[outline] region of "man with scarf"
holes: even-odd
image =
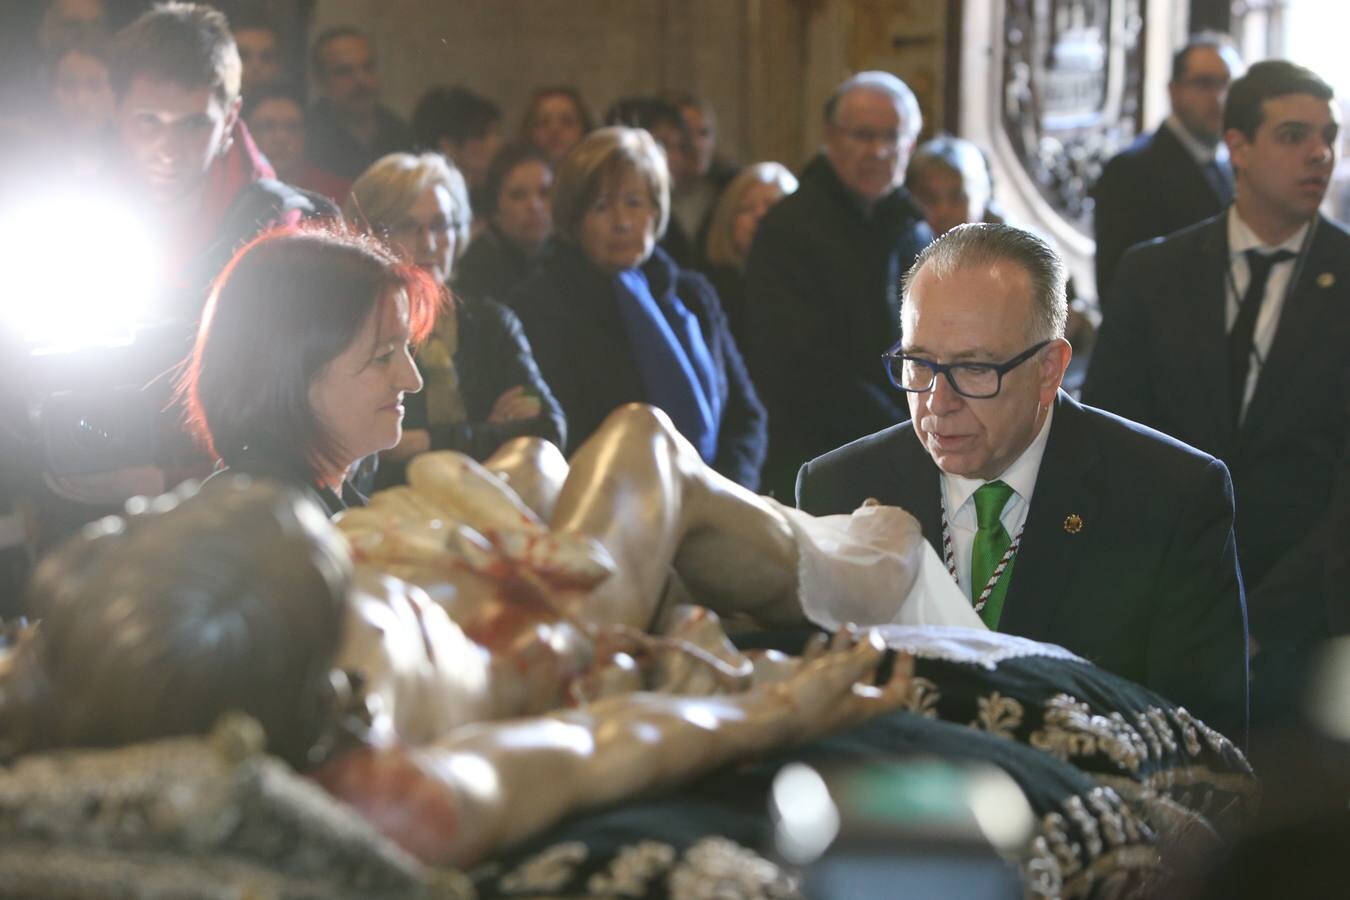
[[[298,223],[302,218],[337,213],[328,202],[280,182],[240,118],[241,61],[224,14],[204,4],[168,3],[154,6],[115,36],[110,55],[110,75],[118,104],[116,121],[122,153],[123,194],[144,218],[157,243],[160,292],[153,311],[160,327],[132,349],[134,372],[126,374],[145,386],[141,404],[160,413],[154,440],[132,435],[132,441],[154,448],[154,459],[97,473],[47,478],[57,495],[52,512],[56,533],[133,495],[157,493],[184,479],[209,473],[209,464],[181,430],[177,408],[169,407],[168,378],[158,377],[185,355],[211,283],[236,248],[270,226]]]

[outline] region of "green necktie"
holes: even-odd
[[[1000,516],[1006,504],[1014,492],[1010,486],[1000,480],[983,485],[974,492],[977,521],[977,529],[972,547],[971,570],[971,593],[973,603],[978,600],[998,564],[1011,543],[1011,539],[1000,520]],[[1007,586],[1011,578],[1011,560],[996,584],[980,614],[983,620],[991,630],[997,630]]]

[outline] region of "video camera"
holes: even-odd
[[[66,479],[155,465],[162,459],[166,413],[172,398],[172,371],[189,351],[196,322],[174,317],[166,299],[163,256],[135,207],[112,194],[98,195],[86,185],[80,190],[53,189],[49,184],[36,196],[15,199],[11,190],[0,202],[0,246],[6,254],[0,268],[0,350],[3,354],[3,385],[0,389],[0,436],[4,470],[0,482],[0,512],[8,512],[17,500],[35,495]]]

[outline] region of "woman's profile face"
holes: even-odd
[[[351,343],[323,369],[310,385],[308,393],[311,408],[321,427],[332,439],[342,458],[328,462],[342,471],[361,458],[396,445],[402,436],[403,395],[421,390],[422,380],[413,362],[410,341],[408,297],[404,291],[400,290],[378,302]]]
[[[502,182],[492,223],[510,240],[521,247],[532,250],[543,244],[551,234],[552,226],[550,192],[553,182],[552,170],[540,160],[527,160],[511,170]]]
[[[642,265],[651,254],[655,245],[655,229],[658,211],[646,182],[637,170],[630,167],[604,185],[599,195],[584,214],[579,231],[580,245],[587,258],[600,269],[610,273]]]
[[[731,236],[733,248],[738,256],[744,259],[748,254],[760,221],[770,208],[783,198],[783,193],[777,184],[772,183],[758,182],[747,188],[736,207],[731,227]]]
[[[443,184],[435,184],[425,189],[397,222],[392,223],[388,235],[390,242],[412,262],[432,274],[439,283],[445,284],[450,279],[457,248],[457,222],[454,202],[448,189]]]
[[[530,117],[527,136],[530,142],[549,157],[556,165],[584,136],[583,119],[572,98],[565,94],[549,94],[538,100]]]

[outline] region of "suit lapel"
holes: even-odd
[[[1258,377],[1256,388],[1244,418],[1239,440],[1246,442],[1253,432],[1265,428],[1275,411],[1271,408],[1276,402],[1284,384],[1298,368],[1300,355],[1307,342],[1316,335],[1329,303],[1334,297],[1341,296],[1350,282],[1350,275],[1333,247],[1334,227],[1318,219],[1312,243],[1297,275],[1298,281],[1286,299],[1270,351]]]
[[[911,426],[907,423],[898,431],[895,452],[888,454],[892,468],[888,475],[892,484],[890,496],[877,496],[882,502],[905,509],[919,521],[923,533],[941,558],[942,554],[940,472],[930,456],[920,443]]]
[[[1098,517],[1101,504],[1100,450],[1092,433],[1085,428],[1085,414],[1079,405],[1061,391],[1056,402],[1056,408],[1008,590],[999,631],[1038,638],[1052,637],[1058,607],[1068,588],[1071,577],[1102,531]]]
[[[1188,344],[1194,357],[1186,369],[1192,369],[1196,382],[1191,388],[1195,399],[1194,411],[1208,423],[1207,432],[1212,440],[1193,442],[1217,456],[1223,456],[1230,451],[1233,440],[1227,358],[1227,280],[1229,268],[1226,214],[1219,214],[1201,237],[1201,263],[1189,270],[1189,289],[1177,295],[1179,311],[1189,323],[1190,339]],[[1172,389],[1186,389],[1175,384]]]

